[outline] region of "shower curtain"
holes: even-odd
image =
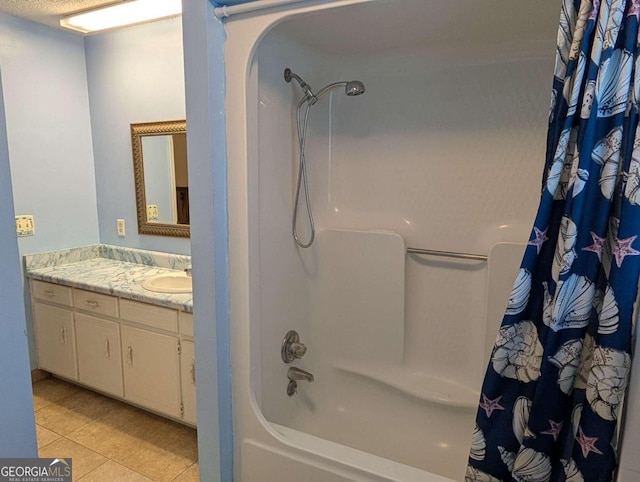
[[[632,321],[640,268],[640,178],[640,59],[638,55],[640,0],[566,0],[562,3],[547,143],[547,155],[540,206],[520,270],[512,291],[484,379],[465,481],[611,481],[616,464],[616,436],[631,363]]]

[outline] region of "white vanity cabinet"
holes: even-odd
[[[120,397],[124,397],[122,374],[122,367],[120,333],[120,325],[116,322],[79,313],[75,313],[75,326],[77,346],[78,368],[79,374],[78,381],[106,393]]]
[[[195,362],[193,350],[193,324],[191,314],[174,309],[32,279],[31,285],[36,342],[39,368],[156,412],[192,425],[196,425],[195,398]]]
[[[126,397],[130,401],[177,418],[181,418],[181,403],[179,363],[179,340],[175,337],[165,335],[123,325],[122,330],[123,356],[124,360],[124,381]]]
[[[181,376],[183,400],[183,418],[186,423],[196,424],[196,390],[195,363],[194,342],[182,340],[181,356],[182,360],[181,367]]]
[[[76,355],[73,312],[69,309],[50,305],[35,301],[33,305],[33,310],[36,342],[38,349],[39,367],[43,369],[71,380],[77,380],[77,362]]]

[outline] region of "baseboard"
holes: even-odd
[[[38,369],[33,369],[35,370],[31,370],[31,379],[32,383],[34,383],[45,379],[51,377],[51,374],[45,371]]]

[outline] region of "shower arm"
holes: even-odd
[[[326,96],[329,92],[339,87],[343,86],[347,86],[348,82],[346,81],[340,81],[328,85],[320,90],[316,95],[315,93],[315,100],[312,100],[312,105],[314,104],[322,98]]]

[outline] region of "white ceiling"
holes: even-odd
[[[0,12],[24,18],[39,23],[58,28],[60,28],[59,19],[63,16],[92,8],[96,6],[117,3],[122,0],[0,0]]]

